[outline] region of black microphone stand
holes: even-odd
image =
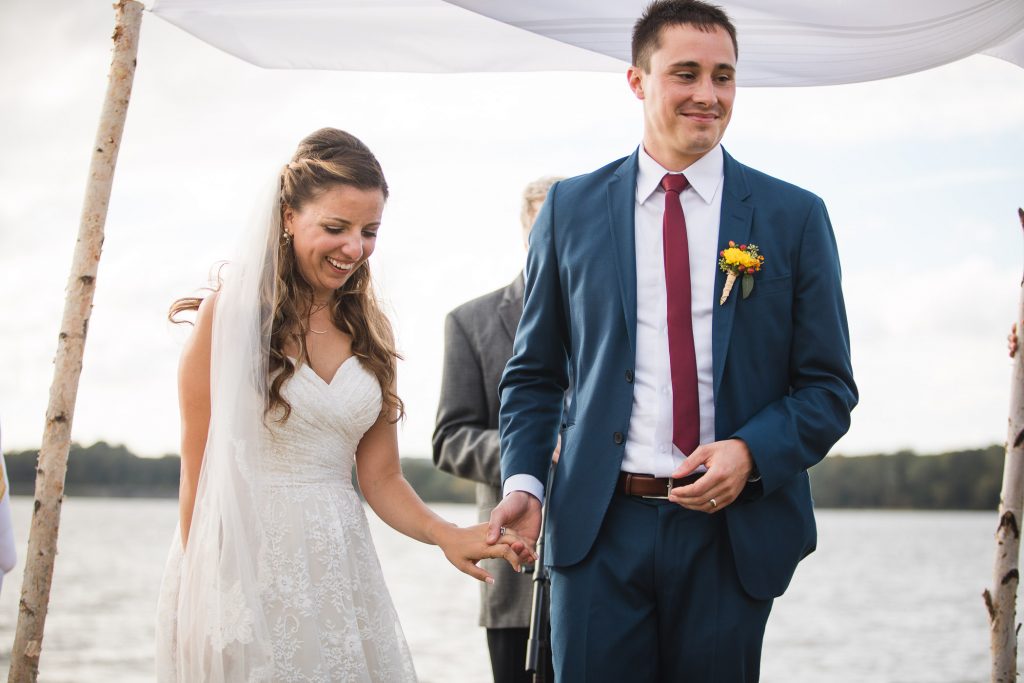
[[[542,505],[540,531],[536,544],[536,560],[533,573],[533,595],[529,633],[527,645],[526,671],[532,673],[534,683],[546,683],[547,679],[546,662],[549,657],[550,649],[549,634],[550,580],[548,570],[544,563],[544,539],[548,514],[548,506],[557,463],[552,461],[548,473],[543,506]]]

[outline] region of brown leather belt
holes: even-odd
[[[620,472],[616,487],[616,493],[647,498],[658,498],[663,499],[667,498],[670,489],[691,484],[697,481],[703,476],[703,472],[691,474],[679,479],[673,479],[665,477],[655,477],[651,475]]]

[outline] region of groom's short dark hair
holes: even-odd
[[[728,33],[732,41],[736,55],[738,56],[738,46],[735,27],[726,13],[720,7],[696,0],[657,0],[649,5],[634,26],[632,41],[632,64],[649,73],[651,55],[658,49],[661,30],[668,26],[689,25],[706,32],[710,32],[719,27]]]

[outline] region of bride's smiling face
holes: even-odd
[[[384,193],[379,189],[362,189],[347,185],[333,185],[297,209],[286,207],[283,216],[285,230],[292,235],[292,245],[297,265],[302,276],[313,289],[315,298],[322,301],[328,298],[333,291],[341,287],[373,252],[385,202]]]

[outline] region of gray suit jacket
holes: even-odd
[[[433,441],[433,459],[438,468],[456,476],[476,481],[479,521],[486,521],[501,496],[501,484],[498,421],[499,398],[498,385],[508,359],[511,355],[514,336],[522,312],[524,283],[521,274],[510,285],[457,307],[447,316],[445,324],[445,350],[441,393]],[[481,563],[495,578],[494,586],[481,583],[480,625],[489,628],[525,628],[529,626],[532,592],[532,575],[516,574],[504,560],[485,560]]]

